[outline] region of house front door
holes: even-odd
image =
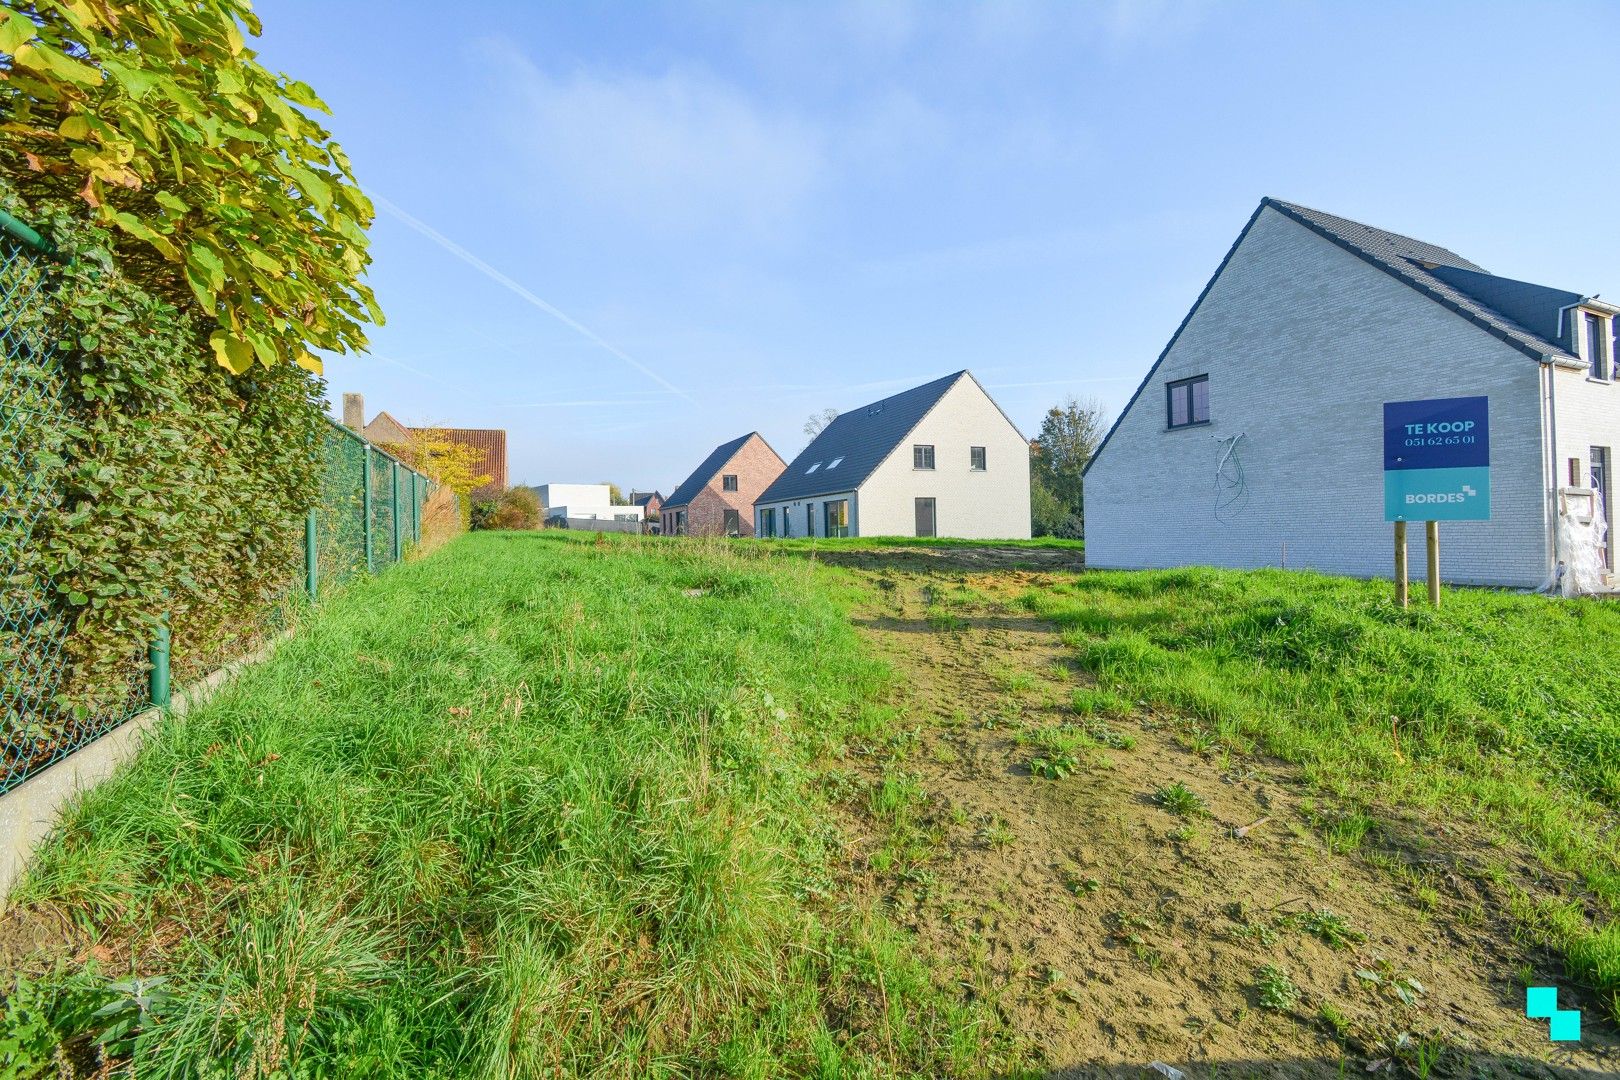
[[[935,498],[920,498],[915,499],[915,535],[919,537],[936,537]]]

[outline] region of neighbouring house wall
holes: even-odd
[[[797,538],[809,536],[825,537],[825,504],[830,501],[845,500],[849,502],[849,536],[863,535],[860,529],[859,500],[855,491],[838,493],[832,493],[799,500],[758,504],[753,509],[755,529],[759,528],[761,511],[768,508],[775,509],[775,537],[789,536]],[[784,520],[790,522],[791,532],[784,532]]]
[[[858,534],[864,536],[909,536],[915,533],[915,498],[932,496],[936,501],[936,528],[938,536],[980,539],[1028,538],[1031,534],[1029,443],[973,379],[965,377],[952,386],[902,443],[860,486]],[[916,470],[913,465],[913,445],[932,444],[935,448],[935,470]],[[970,446],[986,447],[986,470],[973,472],[970,468]]]
[[[1593,447],[1607,448],[1609,461],[1605,513],[1611,534],[1617,518],[1614,503],[1620,496],[1620,475],[1616,471],[1616,458],[1620,453],[1620,383],[1591,379],[1586,370],[1576,371],[1557,369],[1554,376],[1555,429],[1557,446],[1554,452],[1556,479],[1550,488],[1570,485],[1569,459],[1578,459],[1578,478],[1573,486],[1589,486]],[[1615,550],[1611,537],[1611,550]]]
[[[410,437],[410,429],[396,420],[386,412],[380,412],[364,429],[363,434],[366,439],[375,445],[386,447],[408,444]]]
[[[1265,207],[1161,364],[1122,418],[1085,478],[1086,565],[1131,568],[1207,565],[1248,568],[1281,565],[1285,544],[1288,566],[1368,578],[1392,575],[1391,526],[1383,520],[1382,405],[1389,401],[1475,395],[1490,397],[1493,519],[1442,524],[1442,574],[1451,581],[1537,587],[1549,569],[1538,363],[1384,272]],[[1210,424],[1167,429],[1166,383],[1208,373]],[[1244,500],[1217,515],[1216,472],[1226,438],[1242,433],[1236,452],[1246,487]],[[1422,573],[1422,527],[1412,531],[1412,566]]]
[[[554,483],[542,485],[537,489],[542,505],[547,508],[568,505],[586,506],[591,505],[604,506],[610,504],[610,490],[607,484],[569,484]]]
[[[642,508],[631,505],[614,505],[604,502],[598,503],[568,503],[555,506],[546,506],[544,515],[548,518],[566,518],[578,520],[586,520],[597,519],[607,521],[623,519],[638,522],[642,520]]]

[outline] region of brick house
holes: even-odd
[[[666,535],[721,536],[754,536],[753,502],[782,473],[784,462],[757,431],[718,446],[662,504],[660,514],[662,532]]]
[[[508,488],[506,431],[502,429],[486,429],[439,427],[410,427],[402,423],[385,410],[379,412],[368,424],[364,420],[364,400],[361,394],[346,392],[343,396],[343,423],[376,446],[408,445],[416,433],[424,431],[442,432],[450,441],[477,449],[482,456],[475,473],[489,475],[491,480],[471,493],[472,499],[490,499],[498,496]]]
[[[1093,567],[1146,568],[1197,565],[1250,568],[1282,565],[1366,578],[1391,575],[1392,539],[1385,506],[1384,403],[1482,397],[1487,398],[1490,520],[1448,521],[1442,526],[1444,578],[1463,583],[1536,588],[1559,581],[1573,553],[1613,565],[1613,547],[1589,552],[1570,543],[1576,519],[1611,518],[1614,454],[1620,447],[1620,385],[1614,377],[1620,309],[1591,295],[1498,277],[1445,248],[1268,197],[1259,206],[1095,453],[1084,476],[1086,564]],[[1478,488],[1465,487],[1454,501],[1479,496]]]

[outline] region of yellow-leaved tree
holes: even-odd
[[[370,261],[366,231],[375,211],[356,185],[346,155],[314,117],[328,109],[308,84],[262,67],[248,41],[261,32],[249,0],[0,0],[0,166],[25,201],[77,201],[113,238],[114,254],[125,273],[171,302],[205,316],[209,342],[218,361],[235,373],[288,361],[319,371],[315,350],[364,350],[363,323],[383,321],[372,293],[361,279]]]
[[[466,498],[476,489],[490,482],[492,478],[489,474],[479,472],[484,460],[484,452],[477,447],[457,441],[444,429],[418,429],[413,432],[410,442],[403,444],[389,444],[386,449],[437,483],[454,491],[459,496]]]

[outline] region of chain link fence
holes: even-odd
[[[52,262],[43,239],[24,225],[0,213],[0,582],[0,794],[14,787],[150,707],[169,705],[169,645],[167,628],[160,624],[147,655],[130,658],[128,687],[109,688],[116,704],[83,716],[61,704],[58,693],[66,676],[70,619],[33,538],[38,522],[59,507],[65,429],[69,418],[55,344],[41,327],[48,326],[53,296]],[[400,560],[420,538],[423,505],[434,487],[426,477],[334,421],[323,436],[324,472],[316,505],[309,510],[304,536],[305,580],[288,586],[313,594],[361,574],[379,571]],[[294,550],[300,538],[287,538]]]

